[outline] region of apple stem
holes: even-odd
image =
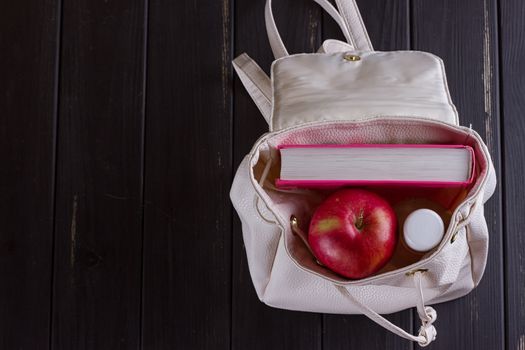
[[[355,224],[355,225],[358,230],[361,230],[363,228],[364,224],[364,213],[363,209],[361,209],[358,218],[357,216],[357,220]]]

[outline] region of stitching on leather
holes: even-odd
[[[270,70],[271,91],[272,96],[271,103],[271,110],[269,126],[270,133],[274,131],[274,127],[273,122],[274,124],[275,103],[275,85],[274,72],[274,68],[275,62],[278,60],[274,60],[271,65]]]
[[[277,254],[279,247],[281,239],[284,241],[286,240],[284,236],[284,228],[278,225],[280,229],[279,237],[273,256],[271,267],[270,267],[268,280],[266,284],[262,293],[261,301],[267,302],[264,301],[265,297],[267,288],[271,281],[275,264],[275,261],[277,257]],[[287,250],[286,246],[285,248],[285,252]]]
[[[466,225],[464,228],[465,232],[465,240],[468,247],[468,252],[470,260],[469,262],[470,268],[470,273],[474,287],[477,286],[478,283],[474,279],[473,261],[474,261],[472,253],[472,251],[468,237],[469,237],[469,231],[470,225]],[[482,219],[485,220],[485,218]]]
[[[352,40],[352,44],[354,47],[359,49],[355,37],[353,29],[348,20],[348,14],[346,11],[344,6],[339,6],[342,8],[338,9],[343,13],[343,20],[346,25],[347,29],[349,31],[351,42]],[[338,5],[340,1],[337,1]]]
[[[472,253],[473,249],[469,248],[471,247],[470,240],[468,239],[470,231],[472,230],[470,223],[464,227],[465,231],[465,239],[469,249],[468,249],[470,257],[470,267],[471,275],[474,287],[476,287],[480,282],[484,272],[484,268],[481,274],[478,278],[476,283],[475,276],[473,266],[474,258]],[[488,229],[485,216],[484,215],[480,215],[480,219],[484,220],[483,221],[482,225],[486,228],[486,236],[487,244],[489,239],[488,234]],[[483,210],[482,209],[483,207],[483,203],[476,208],[475,207],[475,211]],[[488,256],[488,249],[485,258],[485,266]]]
[[[453,288],[457,281],[457,277],[455,281],[449,284],[448,288],[439,295],[435,296],[435,297],[428,300],[429,303],[440,303],[446,300],[439,300],[442,298],[447,295],[452,288],[452,286]],[[472,272],[472,249],[470,249],[470,245],[468,244],[468,240],[466,237],[466,233],[465,235],[465,243],[467,246],[467,253],[463,259],[468,255],[469,257],[469,265],[471,273],[470,272],[471,277],[474,276]],[[463,267],[460,267],[458,271],[458,277],[461,273],[461,269],[462,271]],[[473,288],[470,288],[468,292],[464,294],[468,294]],[[474,287],[476,287],[476,283],[473,283]],[[465,229],[465,234],[466,232],[466,227]],[[438,301],[433,301],[437,299]],[[446,299],[449,300],[451,299]]]
[[[246,76],[246,80],[247,78],[256,88],[255,92],[248,91],[248,88],[247,91],[249,92],[250,96],[254,95],[258,95],[251,98],[259,109],[264,118],[266,118],[266,114],[268,113],[263,110],[269,107],[271,113],[271,102],[267,96],[261,91],[263,91],[259,85],[251,79],[250,78]],[[263,100],[259,102],[258,103],[257,99],[258,96],[262,96]],[[241,79],[240,77],[241,81],[243,81],[242,77]],[[245,73],[242,74],[246,75]]]
[[[265,99],[269,104],[270,102],[270,96],[268,96],[264,93],[264,89],[262,88],[260,84],[253,80],[249,78],[248,79],[253,83],[251,84],[255,85],[260,93]],[[256,67],[257,73],[265,73],[258,67]],[[243,74],[247,75],[247,77],[249,76],[245,73]]]
[[[255,73],[256,74],[262,75],[266,78],[267,77],[258,64],[245,53],[243,53],[232,62],[233,65],[243,85],[265,119],[270,117],[271,110],[272,104],[270,100],[270,96],[266,95],[260,85],[257,81],[251,78],[246,72],[245,67],[252,64],[254,65]],[[255,91],[251,91],[245,83],[245,78],[256,88]],[[245,60],[240,66],[237,60],[241,57]],[[262,101],[258,97],[262,96]],[[269,124],[269,118],[268,121]]]
[[[438,62],[441,60],[439,57],[431,53],[425,51],[413,50],[404,50],[382,51],[375,51],[359,50],[355,50],[358,52],[369,53],[370,55],[377,54],[388,54],[392,53],[399,54],[421,54],[429,57],[433,59]],[[271,71],[273,74],[273,66],[284,60],[290,59],[301,56],[313,56],[311,55],[320,56],[334,56],[341,55],[341,53],[323,53],[316,52],[312,53],[299,53],[293,54],[283,57],[278,58],[273,61],[271,65]]]
[[[445,68],[443,60],[439,57],[435,56],[441,68],[441,72],[444,88],[446,92],[447,97],[449,104],[452,108],[454,112],[456,124],[460,125],[459,124],[459,117],[457,109],[452,100],[451,97],[448,85],[448,80],[447,80]]]
[[[365,51],[373,51],[373,46],[369,38],[366,28],[362,19],[359,12],[357,5],[354,0],[352,0],[352,5],[354,8],[354,12],[355,16],[349,16],[349,14],[345,7],[346,6],[341,6],[341,10],[343,13],[343,18],[347,25],[349,31],[351,32],[352,38],[355,43],[354,47],[358,47],[357,41],[354,34],[352,26],[347,19],[351,17],[356,17],[361,26],[363,36],[365,37],[365,40],[368,44],[368,48],[358,48]]]
[[[371,42],[365,25],[363,21],[356,3],[355,0],[351,2],[352,3],[355,9],[355,13],[357,18],[360,23],[362,28],[363,28],[363,32],[365,39],[368,43],[369,44],[369,48],[367,48],[371,51],[373,51],[373,46]]]
[[[265,9],[268,9],[270,17],[269,21],[271,25],[270,28],[272,32],[272,36],[274,39],[277,38],[277,44],[280,45],[279,50],[282,55],[281,57],[285,57],[289,54],[279,33],[279,31],[276,24],[271,3],[270,2],[270,6],[266,7],[265,5]],[[265,10],[265,19],[267,31],[268,33],[268,24],[267,26],[268,21],[266,17],[266,11],[268,10]],[[272,41],[270,38],[270,45],[272,49],[272,52],[275,57],[275,52],[273,46],[271,45]]]
[[[264,90],[259,83],[258,83],[249,77],[251,76],[247,74],[245,68],[250,65],[253,64],[253,70],[255,74],[261,75],[265,78],[267,78],[266,74],[264,72],[256,62],[252,59],[245,53],[244,52],[241,56],[247,60],[240,65],[235,60],[232,62],[235,67],[236,65],[239,69],[253,85],[255,85],[262,96],[269,102],[270,102],[270,97],[272,96],[267,96],[264,92]]]

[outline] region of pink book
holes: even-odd
[[[448,187],[467,186],[472,183],[474,177],[475,161],[474,153],[471,147],[463,145],[409,144],[351,144],[345,145],[323,144],[315,145],[281,145],[279,149],[281,154],[281,173],[280,178],[276,180],[276,186],[285,188],[294,187],[302,187],[329,188],[352,185],[358,186],[377,185],[392,185],[442,187]]]

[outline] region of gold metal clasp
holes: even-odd
[[[408,276],[412,276],[418,272],[424,273],[428,271],[428,269],[426,268],[418,268],[420,269],[416,269],[406,272],[406,274],[404,275]]]
[[[346,54],[342,57],[347,61],[357,61],[361,60],[361,57],[357,55],[351,54]]]
[[[290,220],[292,231],[293,234],[299,237],[305,246],[309,251],[317,264],[321,266],[325,266],[319,262],[316,257],[309,244],[307,234],[303,231],[300,229],[297,217],[295,215],[291,215]]]

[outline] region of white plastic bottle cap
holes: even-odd
[[[403,234],[405,242],[410,249],[419,252],[425,252],[430,250],[439,244],[443,238],[444,234],[444,223],[440,216],[435,212],[429,209],[418,209],[410,214],[405,220],[403,230]]]

